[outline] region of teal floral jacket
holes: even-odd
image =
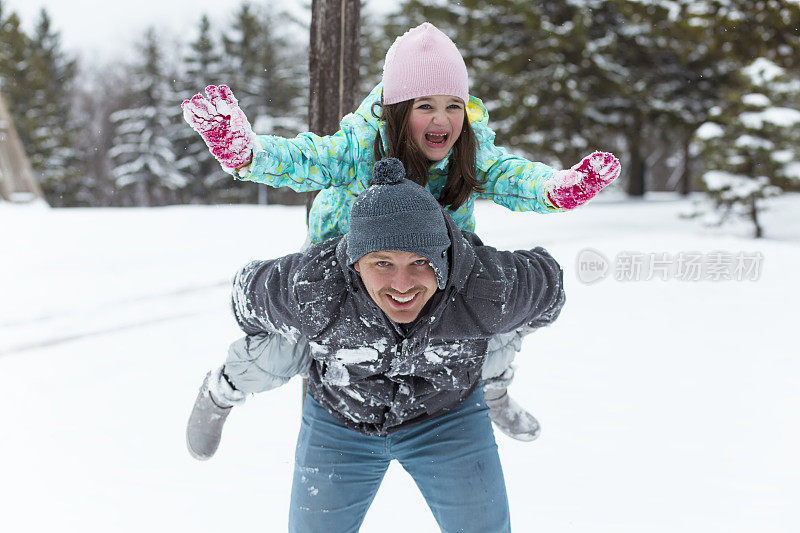
[[[302,133],[292,139],[266,135],[257,137],[251,165],[244,172],[240,171],[236,178],[277,187],[287,186],[298,192],[320,190],[312,206],[309,217],[309,239],[315,243],[345,234],[349,228],[349,214],[355,197],[369,186],[374,162],[373,145],[377,133],[384,126],[372,113],[373,104],[380,101],[382,88],[379,83],[370,93],[354,113],[346,115],[340,122],[340,130],[329,136],[319,136],[312,133]],[[475,192],[457,211],[448,210],[460,230],[475,231],[474,202],[477,197],[489,199],[514,211],[559,212],[546,198],[545,185],[555,170],[551,167],[513,155],[503,148],[494,145],[495,134],[488,126],[488,112],[480,99],[470,96],[467,114],[477,139],[477,178],[484,183],[484,192]],[[431,165],[427,188],[438,198],[446,182],[450,154]]]

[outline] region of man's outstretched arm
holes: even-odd
[[[233,280],[232,293],[232,309],[237,322],[241,329],[250,336],[265,333],[276,333],[296,342],[299,335],[298,318],[299,310],[294,295],[292,283],[293,274],[303,255],[298,253],[271,260],[259,260],[250,262],[237,272]]]
[[[495,310],[493,320],[489,320],[493,333],[503,333],[524,328],[538,328],[549,324],[556,320],[565,302],[565,295],[563,283],[563,273],[559,264],[544,248],[538,247],[531,250],[524,250],[512,252],[500,251],[488,246],[476,246],[475,251],[485,270],[476,277],[493,280],[493,286],[500,304]]]

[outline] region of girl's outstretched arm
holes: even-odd
[[[604,152],[594,152],[570,169],[558,171],[542,163],[534,162],[511,154],[503,148],[492,146],[482,151],[483,159],[479,161],[479,171],[484,170],[485,191],[479,195],[515,211],[534,211],[542,213],[562,211],[572,209],[585,203],[620,175],[620,163],[613,154]]]
[[[578,164],[567,170],[557,172],[549,181],[546,190],[548,199],[552,204],[561,209],[572,209],[587,202],[606,186],[619,176],[621,169],[619,160],[611,153],[596,151],[581,160]]]
[[[480,197],[489,199],[513,211],[535,211],[541,213],[561,211],[547,199],[547,184],[557,171],[544,163],[534,162],[511,153],[504,148],[484,142],[479,145],[478,156],[478,178],[483,180],[483,192],[479,193]]]
[[[357,178],[356,161],[363,159],[357,154],[367,146],[360,141],[347,122],[347,118],[341,123],[342,129],[329,136],[319,136],[310,132],[302,133],[291,139],[268,135],[258,136],[254,147],[252,161],[249,166],[239,170],[235,175],[239,179],[261,183],[274,187],[289,187],[298,193],[326,189],[332,187],[349,187]]]
[[[212,86],[206,87],[206,96],[198,94],[183,102],[182,107],[185,120],[201,135],[212,153],[226,171],[240,179],[262,183],[275,187],[287,186],[298,192],[317,190],[333,187],[350,185],[356,179],[355,161],[360,160],[356,154],[371,148],[370,135],[374,139],[374,132],[360,117],[352,116],[343,120],[341,130],[330,136],[320,136],[310,133],[302,133],[293,139],[271,136],[256,136],[232,92],[226,85]]]

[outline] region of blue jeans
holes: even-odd
[[[402,429],[384,437],[367,436],[344,427],[310,396],[306,397],[296,451],[295,466],[290,508],[289,531],[300,533],[342,533],[358,531],[371,504],[392,459],[397,459],[415,481],[442,531],[446,533],[498,533],[510,531],[510,518],[504,478],[483,393],[480,385],[472,395],[451,411],[427,421]],[[397,513],[412,511],[398,507]]]

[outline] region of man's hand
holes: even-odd
[[[215,86],[210,84],[205,90],[207,98],[198,93],[182,103],[183,115],[188,124],[201,135],[216,159],[225,167],[237,169],[250,163],[255,139],[255,135],[247,118],[238,105],[238,101],[226,85]]]
[[[564,170],[556,172],[546,187],[548,197],[552,204],[561,209],[573,209],[585,203],[592,198],[603,188],[619,176],[621,168],[618,160],[613,154],[604,152],[594,152],[569,170]]]

